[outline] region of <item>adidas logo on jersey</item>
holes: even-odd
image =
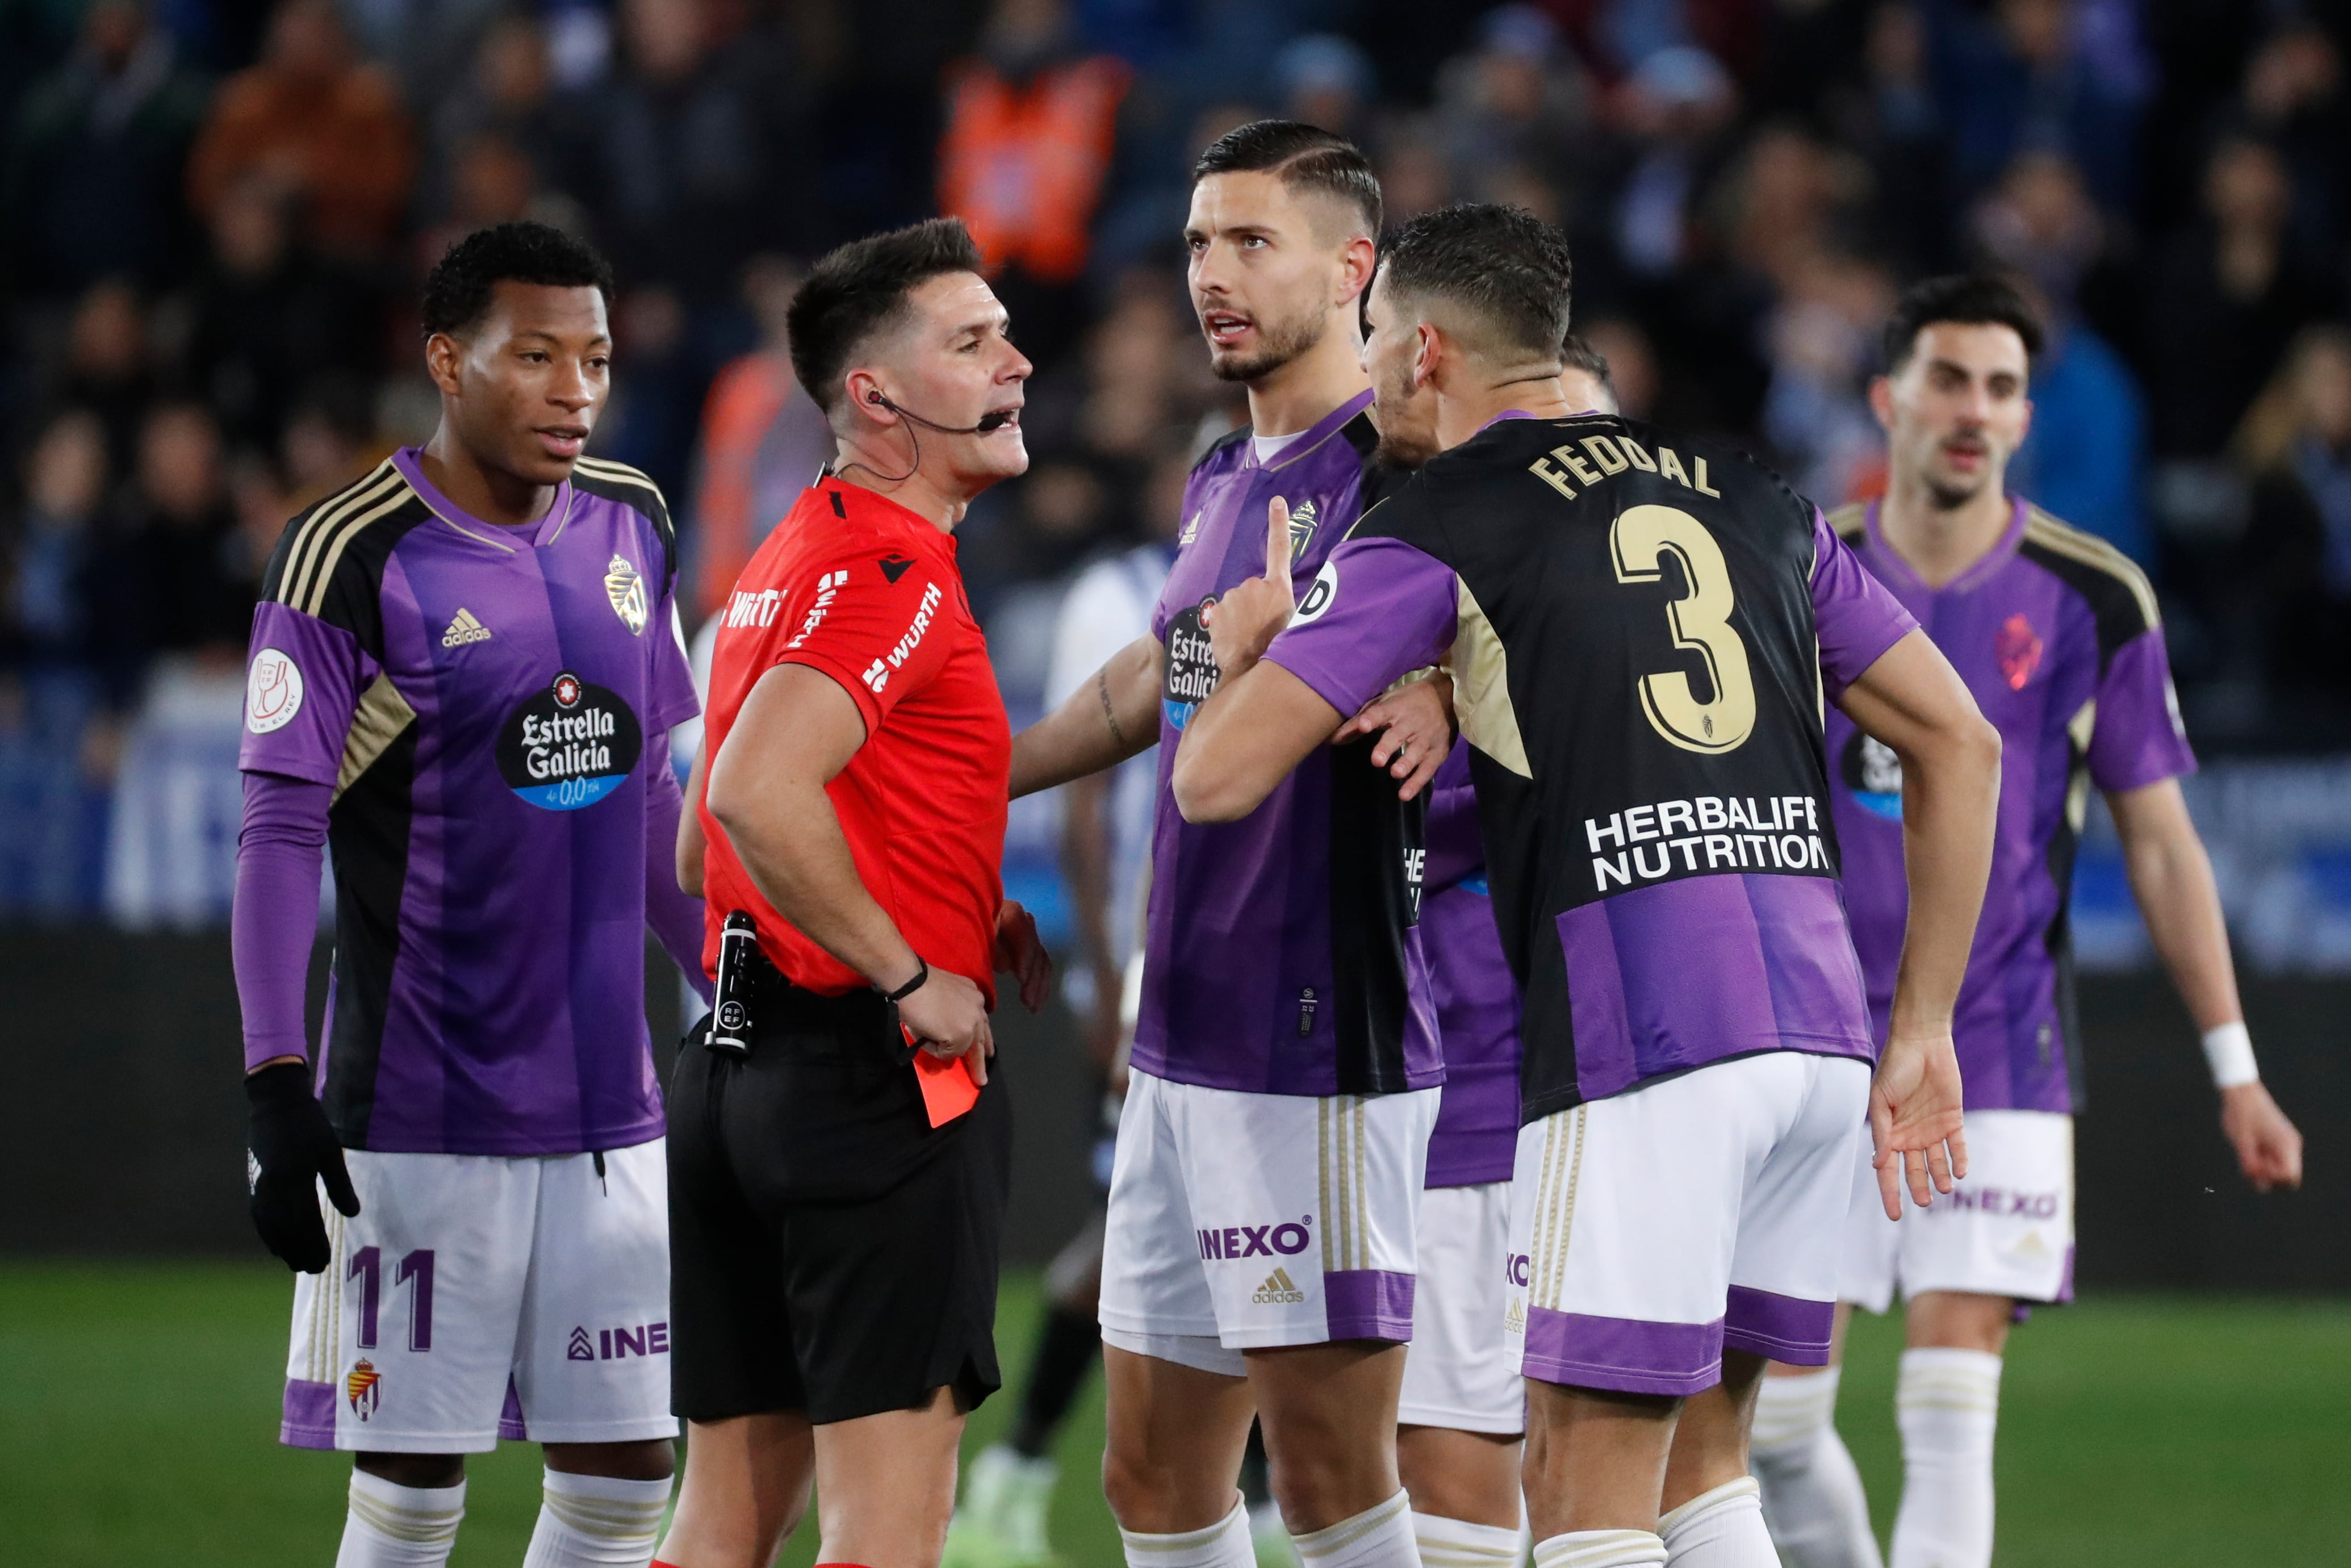
[[[469,610],[460,607],[444,634],[441,644],[445,648],[454,649],[464,645],[491,640],[492,632],[476,619]]]
[[[1285,1269],[1278,1267],[1251,1295],[1252,1304],[1267,1305],[1280,1304],[1302,1304],[1306,1299],[1304,1292],[1296,1287]]]

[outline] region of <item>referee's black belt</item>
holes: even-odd
[[[871,988],[861,986],[841,995],[825,994],[800,986],[783,974],[763,952],[754,946],[745,965],[745,977],[748,984],[754,1032],[766,1033],[779,1028],[817,1026],[874,1027],[886,1020],[891,1005]]]

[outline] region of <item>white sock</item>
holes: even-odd
[[[1521,1531],[1518,1529],[1479,1524],[1414,1511],[1410,1518],[1423,1568],[1516,1568],[1521,1552]]]
[[[1666,1545],[1669,1568],[1782,1568],[1762,1516],[1758,1484],[1752,1477],[1742,1477],[1699,1495],[1662,1516],[1659,1532]]]
[[[1769,1533],[1787,1568],[1883,1568],[1857,1468],[1832,1421],[1842,1370],[1833,1366],[1810,1375],[1763,1378],[1752,1429],[1751,1459]]]
[[[1150,1534],[1120,1530],[1127,1568],[1255,1568],[1255,1555],[1246,1506],[1237,1492],[1233,1509],[1217,1523],[1194,1531],[1166,1534]]]
[[[1303,1535],[1292,1533],[1292,1540],[1301,1568],[1420,1568],[1408,1494],[1401,1489],[1390,1499],[1332,1525]]]
[[[400,1486],[356,1469],[351,1473],[347,1520],[337,1560],[337,1568],[444,1568],[465,1512],[465,1481],[448,1488],[421,1489]]]
[[[1889,1554],[1893,1568],[1987,1568],[1991,1560],[1994,1514],[1993,1449],[2001,1363],[1997,1355],[1958,1349],[1913,1349],[1903,1353],[1897,1382],[1896,1413],[1904,1450],[1905,1483]]]
[[[1628,1530],[1600,1530],[1562,1533],[1536,1542],[1532,1552],[1535,1568],[1659,1568],[1667,1562],[1667,1547],[1661,1537],[1653,1531]]]
[[[673,1486],[672,1479],[632,1480],[548,1470],[544,1471],[543,1501],[522,1568],[646,1568],[653,1557]]]

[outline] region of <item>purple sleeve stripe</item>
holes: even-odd
[[[1833,531],[1816,507],[1814,522],[1815,558],[1810,580],[1823,693],[1832,701],[1918,624],[1912,615],[1861,561],[1858,556]]]
[[[2137,789],[2195,771],[2196,760],[2179,724],[2162,631],[2155,626],[2117,649],[2100,681],[2094,727],[2087,758],[2092,779],[2102,791],[2116,792]]]
[[[1299,618],[1273,640],[1265,658],[1290,671],[1345,718],[1409,671],[1433,664],[1451,642],[1457,613],[1456,577],[1449,567],[1399,539],[1343,540],[1333,551],[1301,604]]]
[[[265,773],[246,773],[232,915],[233,967],[243,1019],[246,1069],[277,1058],[307,1055],[304,1010],[308,959],[318,926],[320,881],[332,786]]]

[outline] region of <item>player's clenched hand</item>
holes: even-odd
[[[969,1055],[974,1081],[983,1085],[987,1081],[986,1059],[993,1051],[984,994],[973,980],[934,967],[924,983],[897,1003],[899,1020],[920,1048],[945,1061]]]
[[[2276,1186],[2299,1188],[2303,1173],[2303,1136],[2274,1102],[2264,1085],[2257,1080],[2221,1091],[2223,1131],[2236,1152],[2243,1176],[2256,1191],[2266,1192]]]
[[[346,1217],[356,1217],[360,1207],[339,1143],[310,1088],[308,1064],[287,1061],[247,1074],[250,1212],[256,1230],[268,1250],[299,1272],[319,1273],[329,1266],[331,1255],[317,1190],[321,1178],[336,1208]]]
[[[1296,608],[1290,583],[1290,548],[1288,507],[1279,496],[1270,502],[1265,574],[1241,582],[1202,609],[1200,621],[1210,635],[1212,650],[1222,680],[1234,680],[1258,661],[1275,636],[1286,626]]]
[[[1962,1085],[1954,1045],[1948,1029],[1938,1033],[1890,1038],[1872,1083],[1869,1112],[1878,1183],[1887,1217],[1901,1218],[1901,1190],[1906,1182],[1917,1207],[1928,1207],[1935,1192],[1948,1193],[1968,1169],[1962,1123]]]
[[[1343,744],[1360,736],[1379,733],[1369,760],[1374,767],[1385,767],[1400,783],[1399,799],[1409,801],[1426,787],[1449,754],[1454,738],[1450,677],[1441,671],[1426,678],[1410,682],[1368,704],[1332,736],[1332,745]]]
[[[1001,906],[996,926],[994,958],[997,972],[1017,977],[1020,1001],[1032,1014],[1040,1009],[1050,994],[1052,961],[1039,936],[1033,916],[1018,902],[1008,900]]]

